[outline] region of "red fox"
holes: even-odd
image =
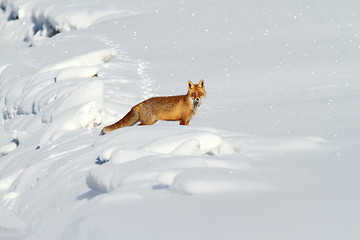
[[[202,102],[203,98],[207,95],[204,86],[204,80],[202,80],[197,84],[195,84],[190,81],[188,83],[188,91],[186,95],[173,96],[155,97],[146,100],[134,106],[124,117],[114,124],[104,127],[101,132],[101,136],[119,128],[128,127],[140,122],[140,125],[151,125],[155,123],[159,120],[176,121],[180,121],[180,125],[189,125],[189,122]]]

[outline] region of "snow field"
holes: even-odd
[[[285,3],[281,1],[186,1],[171,2],[159,0],[149,3],[140,0],[102,1],[16,0],[12,1],[0,0],[0,107],[2,115],[0,130],[0,237],[19,239],[178,239],[317,239],[358,239],[359,194],[357,190],[359,162],[358,138],[359,118],[357,111],[359,92],[357,57],[359,43],[357,3],[350,1]],[[205,78],[207,98],[188,127],[180,126],[176,123],[160,122],[153,126],[124,128],[99,137],[101,128],[118,120],[135,104],[154,95],[185,94],[187,80],[197,81]]]

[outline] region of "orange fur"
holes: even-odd
[[[196,112],[197,107],[201,105],[202,99],[207,95],[204,86],[204,80],[202,80],[197,84],[193,84],[190,80],[188,83],[188,91],[186,95],[158,97],[154,97],[146,100],[136,105],[121,119],[117,122],[102,129],[101,134],[103,135],[119,128],[131,126],[140,121],[140,125],[151,125],[155,123],[159,120],[175,121],[179,121],[181,125],[189,125],[189,122]]]

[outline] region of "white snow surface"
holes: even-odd
[[[0,239],[87,239],[183,239],[326,240],[360,240],[360,143],[360,67],[360,2],[350,0],[318,1],[184,0],[180,1],[96,0],[0,0],[0,187]],[[207,97],[188,127],[174,122],[159,122],[152,126],[135,126],[117,130],[103,136],[98,135],[103,127],[117,121],[136,103],[153,96],[186,94],[187,80],[195,82],[205,79]]]

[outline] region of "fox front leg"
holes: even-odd
[[[180,119],[180,125],[189,125],[190,119]]]

